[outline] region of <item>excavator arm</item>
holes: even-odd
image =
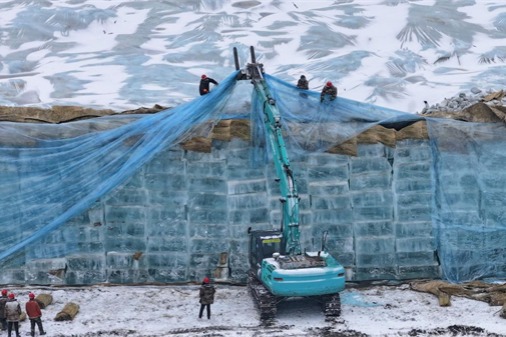
[[[341,312],[339,292],[345,288],[345,276],[344,269],[333,256],[324,249],[324,244],[321,251],[301,253],[299,222],[299,198],[296,182],[290,164],[283,136],[281,117],[275,100],[264,77],[263,65],[256,62],[253,46],[250,48],[252,63],[247,64],[246,68],[241,70],[238,76],[238,80],[250,80],[253,85],[262,109],[267,141],[271,148],[281,194],[282,218],[281,230],[248,230],[250,237],[250,261],[251,267],[248,274],[248,286],[260,312],[260,316],[263,321],[268,322],[275,317],[277,310],[277,303],[285,298],[292,297],[311,297],[320,302],[326,316],[339,316]],[[234,48],[236,70],[240,70],[236,48]]]
[[[285,144],[282,133],[282,128],[281,117],[275,101],[263,76],[263,65],[256,62],[254,48],[250,47],[252,63],[248,63],[246,67],[246,71],[242,73],[240,79],[249,79],[254,86],[256,92],[262,104],[266,134],[271,148],[277,176],[280,184],[280,190],[281,194],[280,201],[282,205],[282,218],[281,231],[283,234],[284,251],[281,253],[289,255],[296,255],[301,254],[299,223],[299,197],[295,180],[290,165]],[[237,60],[237,50],[234,48],[235,59]],[[236,68],[239,64],[236,60]]]

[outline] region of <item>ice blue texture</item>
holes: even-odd
[[[234,71],[210,94],[183,105],[151,115],[118,115],[55,125],[0,122],[0,206],[2,283],[76,284],[192,281],[213,273],[223,252],[228,254],[229,279],[244,282],[248,267],[248,227],[259,229],[278,228],[281,217],[278,186],[270,153],[266,150],[261,105],[249,81],[238,82]],[[390,147],[381,143],[358,143],[355,155],[329,153],[329,149],[347,142],[373,127],[397,128],[423,122],[422,117],[338,97],[337,101],[320,103],[319,93],[309,90],[305,98],[294,85],[265,73],[266,79],[279,106],[292,167],[299,187],[302,247],[308,250],[321,250],[323,233],[328,232],[326,247],[349,271],[349,280],[404,279],[441,277],[454,282],[506,275],[504,205],[505,126],[501,124],[482,124],[426,118],[430,138],[398,140]],[[217,121],[232,120],[250,121],[251,139],[213,140],[209,149],[201,152],[184,149],[182,143],[211,136]],[[251,100],[249,113],[233,111],[237,91]]]

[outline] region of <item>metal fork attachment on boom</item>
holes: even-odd
[[[256,63],[254,48],[250,47],[252,63],[248,63],[245,70],[241,72],[239,79],[250,80],[261,100],[263,109],[264,121],[268,135],[268,139],[273,153],[273,157],[277,176],[280,184],[281,195],[280,199],[282,206],[282,219],[281,230],[283,234],[283,241],[281,254],[294,255],[301,254],[299,223],[299,202],[300,198],[298,194],[295,180],[290,165],[285,144],[282,133],[282,128],[281,117],[274,98],[272,97],[263,75],[264,72],[262,63]],[[236,69],[239,70],[238,66],[237,49],[234,47],[234,55],[236,62]]]

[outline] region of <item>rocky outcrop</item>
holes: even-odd
[[[443,100],[443,102],[430,106],[421,113],[424,116],[438,118],[446,118],[471,122],[477,122],[481,123],[490,122],[502,122],[506,121],[506,92],[502,90],[486,93],[482,93],[480,89],[472,88],[471,94],[461,93],[455,97]]]
[[[50,123],[54,124],[70,122],[79,120],[99,117],[117,114],[148,114],[158,112],[169,108],[157,104],[150,108],[141,107],[137,109],[120,112],[117,112],[110,109],[95,109],[76,106],[54,106],[50,108],[26,107],[16,107],[0,106],[0,121],[2,121],[36,123]]]

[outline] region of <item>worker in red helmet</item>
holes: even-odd
[[[31,336],[34,337],[35,335],[35,325],[38,325],[39,335],[45,335],[46,333],[43,328],[41,317],[42,317],[42,313],[39,304],[35,299],[35,293],[29,293],[29,301],[25,304],[26,313],[30,321],[31,332]]]
[[[333,85],[331,81],[328,81],[325,85],[321,92],[320,101],[322,102],[327,98],[331,101],[335,100],[337,96],[337,88]]]
[[[199,92],[201,96],[204,95],[208,94],[210,91],[210,83],[214,83],[212,84],[216,85],[220,84],[215,80],[211,78],[204,74],[200,76],[202,77],[201,78],[199,88]]]
[[[5,316],[5,305],[8,300],[8,291],[7,289],[3,289],[1,293],[0,302],[0,318],[1,328],[3,331],[7,330],[7,322]]]
[[[22,311],[19,303],[16,299],[14,293],[9,293],[8,297],[9,299],[5,305],[5,316],[7,321],[7,325],[8,337],[11,337],[13,327],[16,334],[16,337],[20,337],[19,330],[19,324],[20,318]]]
[[[204,308],[207,308],[207,318],[210,319],[211,317],[211,306],[214,302],[215,289],[213,285],[210,284],[210,279],[207,277],[205,277],[200,288],[199,293],[200,303],[201,305],[199,313],[199,318],[203,318],[202,317],[204,310]]]

